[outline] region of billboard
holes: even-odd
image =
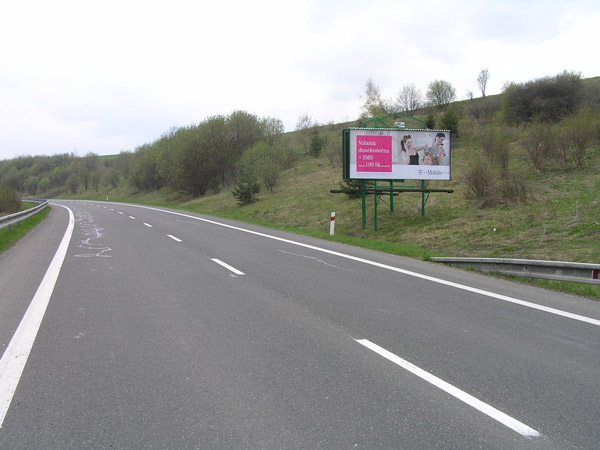
[[[343,131],[344,161],[344,179],[382,180],[400,180],[404,179],[425,180],[451,180],[451,162],[450,130],[427,130],[359,128],[351,128]]]

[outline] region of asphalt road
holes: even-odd
[[[436,265],[220,219],[162,209],[112,203],[63,201],[54,203],[50,216],[16,246],[0,256],[0,414],[0,449],[550,449],[600,448],[600,303]],[[64,261],[53,257],[64,241]],[[72,236],[68,235],[69,208],[74,220]],[[47,282],[55,272],[55,284]],[[41,299],[48,290],[46,305]]]

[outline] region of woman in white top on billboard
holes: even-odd
[[[409,159],[409,165],[419,165],[419,156],[418,152],[423,149],[427,148],[427,145],[417,147],[413,147],[412,143],[412,139],[411,135],[405,135],[401,142],[401,150],[400,154],[402,159],[403,152],[405,152]]]

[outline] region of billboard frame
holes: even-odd
[[[448,142],[450,140],[451,134],[450,130],[431,130],[426,128],[425,122],[420,119],[398,112],[379,118],[376,117],[362,121],[363,127],[350,128],[342,130],[342,140],[343,180],[350,180],[361,181],[361,189],[330,190],[333,193],[360,193],[362,198],[362,228],[366,230],[366,194],[374,195],[374,203],[375,215],[374,230],[378,231],[378,204],[381,195],[389,195],[390,199],[390,212],[394,212],[394,196],[402,192],[421,192],[421,215],[425,217],[425,205],[431,192],[440,192],[453,193],[453,190],[445,189],[427,189],[427,180],[421,179],[420,185],[412,186],[404,186],[401,188],[394,188],[394,182],[404,183],[405,179],[400,178],[396,179],[392,178],[378,179],[376,177],[366,178],[356,178],[351,177],[350,163],[351,159],[350,150],[350,130],[357,130],[407,132],[413,131],[418,132],[424,132],[447,133]],[[407,129],[403,127],[390,127],[385,121],[385,119],[396,119],[399,115],[420,123],[423,128],[417,129]],[[389,188],[378,188],[378,181],[389,182]],[[451,180],[450,159],[448,161],[448,179],[443,179],[443,181]],[[369,123],[374,123],[375,127],[369,128],[364,126]],[[372,187],[367,187],[366,182],[371,182],[375,185]],[[378,126],[380,124],[384,125],[384,128]]]
[[[428,180],[451,181],[451,161],[452,153],[451,146],[450,131],[438,129],[429,130],[398,128],[376,128],[352,127],[343,130],[343,179],[348,180],[395,181],[402,182],[406,179],[417,180]],[[413,141],[424,145],[412,147],[417,163],[429,155],[430,164],[414,164],[413,159],[408,164],[408,155],[405,149],[406,142],[411,146]],[[438,150],[443,162],[438,164]],[[412,148],[408,147],[409,153]]]

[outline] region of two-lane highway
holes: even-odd
[[[600,304],[590,301],[413,260],[213,218],[159,208],[104,202],[57,201],[45,227],[0,258],[0,346],[4,354],[0,367],[0,401],[9,405],[0,421],[0,448],[21,449],[153,449],[263,449],[600,448]],[[33,292],[59,243],[68,227],[69,211],[73,212],[74,230],[30,353],[10,353]],[[11,275],[21,280],[9,289],[4,284],[13,260],[31,268]],[[27,359],[11,393],[7,386],[15,381],[15,366]]]

